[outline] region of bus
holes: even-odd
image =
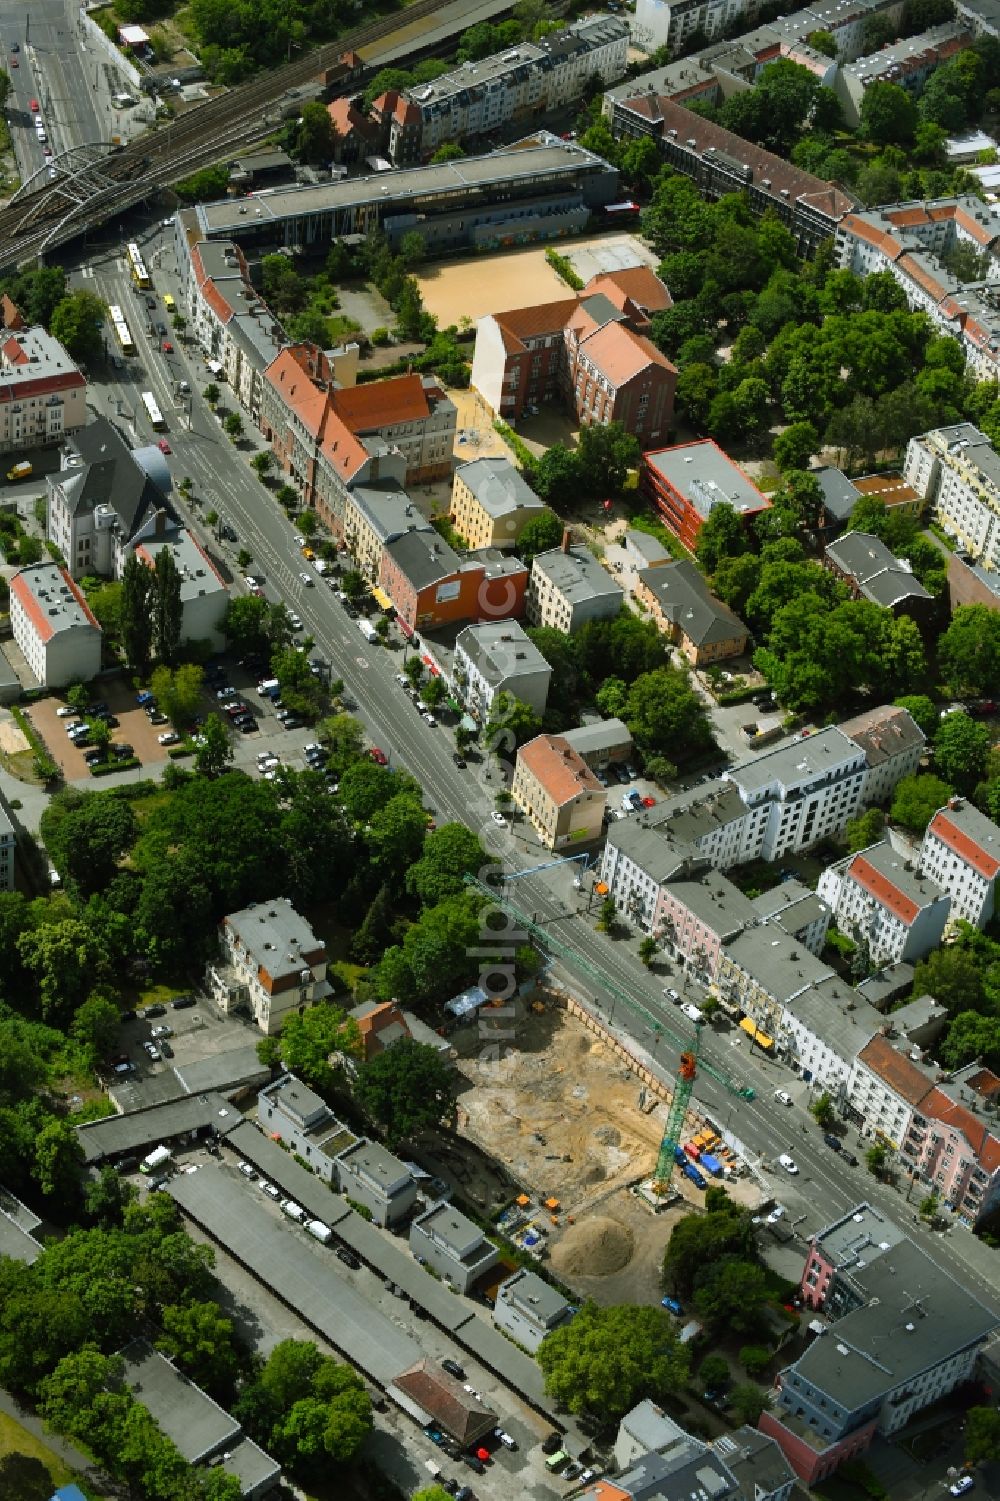
[[[140,290],[149,290],[151,286],[151,279],[140,252],[138,244],[130,241],[127,246],[126,256],[131,276],[135,287]]]
[[[136,351],[134,343],[127,323],[120,307],[116,305],[109,305],[109,314],[116,340],[121,350],[124,355],[134,355]]]
[[[166,311],[171,314],[174,313],[176,306],[174,298],[168,293],[164,293],[162,298]]]
[[[141,399],[149,421],[154,430],[159,431],[165,430],[166,424],[152,392],[142,392]]]
[[[639,218],[642,209],[639,204],[630,200],[604,205],[599,211],[602,217],[608,222],[636,222]]]

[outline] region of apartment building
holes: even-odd
[[[525,815],[547,849],[556,850],[587,844],[601,837],[607,793],[594,773],[562,736],[539,735],[518,750],[511,790],[512,799]]]
[[[933,507],[940,525],[976,561],[993,572],[1000,572],[1000,457],[987,436],[970,423],[960,423],[911,438],[907,447],[904,468],[906,480]]]
[[[603,273],[592,279],[582,293],[545,304],[488,315],[478,321],[471,381],[493,411],[504,420],[515,419],[543,402],[560,401],[583,423],[617,421],[647,445],[666,438],[672,422],[677,370],[646,337],[650,312],[669,303],[669,293],[646,267]]]
[[[322,1098],[291,1073],[285,1073],[259,1092],[257,1104],[258,1121],[270,1137],[285,1143],[292,1152],[305,1160],[310,1169],[336,1191],[340,1186],[336,1162],[340,1153],[357,1144],[359,1137],[338,1119]]]
[[[357,439],[377,438],[402,453],[406,466],[404,484],[428,484],[451,476],[453,451],[457,427],[457,409],[436,377],[411,373],[347,388],[335,387],[330,393],[330,403],[334,413]]]
[[[372,110],[382,127],[388,127],[386,149],[393,166],[411,166],[430,156],[440,145],[488,136],[513,120],[529,118],[577,100],[585,83],[596,75],[607,84],[621,78],[625,71],[629,34],[625,21],[613,16],[591,15],[537,42],[521,42],[500,53],[465,63],[430,83],[411,87],[383,100],[381,111]]]
[[[612,128],[616,138],[650,137],[657,143],[665,163],[692,179],[707,198],[715,199],[730,193],[746,193],[753,214],[774,213],[794,236],[799,253],[809,258],[854,208],[854,200],[837,186],[797,169],[782,158],[752,144],[719,125],[694,114],[681,103],[654,90],[643,92],[641,78],[627,97],[613,99]],[[780,41],[773,39],[771,58],[781,55]],[[695,79],[692,95],[704,91],[705,83]],[[753,56],[746,54],[752,76],[758,67]],[[710,93],[720,88],[709,70]],[[817,18],[816,30],[825,24]]]
[[[766,923],[773,923],[783,932],[800,943],[817,957],[821,955],[832,916],[831,910],[819,895],[796,879],[783,879],[779,884],[753,898],[751,904],[756,914]]]
[[[439,1202],[414,1219],[410,1225],[409,1244],[414,1256],[456,1291],[465,1294],[500,1261],[500,1252],[479,1227],[448,1202]]]
[[[353,485],[346,497],[342,533],[346,545],[356,561],[359,570],[371,584],[378,581],[382,567],[383,552],[386,545],[404,536],[420,533],[437,534],[405,491],[391,480],[382,483]]]
[[[348,1198],[362,1204],[370,1211],[374,1223],[384,1227],[400,1223],[408,1217],[417,1199],[418,1187],[408,1167],[379,1143],[362,1139],[338,1153],[337,1166],[341,1190]]]
[[[871,534],[852,530],[826,545],[823,560],[824,566],[847,585],[854,596],[891,610],[895,616],[908,615],[919,623],[927,623],[933,614],[935,603],[934,598],[915,577],[908,560],[896,558],[880,539]]]
[[[908,711],[896,705],[880,705],[842,722],[839,729],[865,753],[866,767],[859,803],[864,807],[882,804],[889,799],[901,778],[915,773],[919,767],[926,743],[925,737]]]
[[[136,556],[150,569],[154,569],[158,555],[165,551],[171,555],[180,581],[181,613],[180,639],[184,642],[207,641],[213,650],[222,650],[225,643],[223,624],[229,597],[228,586],[192,532],[185,528],[171,525],[161,512],[152,534],[137,543],[133,549]]]
[[[912,309],[924,311],[937,328],[960,341],[970,373],[978,380],[997,380],[1000,367],[1000,216],[995,207],[968,196],[926,202],[907,202],[844,215],[837,225],[835,245],[838,264],[862,277],[887,270],[902,288]],[[986,278],[971,284],[958,281],[939,257],[959,245],[969,246],[985,259]]]
[[[818,1286],[820,1266],[834,1265],[823,1307],[829,1311],[830,1325],[809,1344],[797,1361],[779,1373],[771,1407],[762,1413],[760,1431],[775,1439],[803,1483],[810,1486],[832,1474],[845,1460],[863,1454],[875,1436],[895,1434],[919,1412],[948,1395],[973,1375],[979,1350],[997,1327],[998,1319],[909,1240],[892,1232],[877,1243],[868,1231],[866,1205],[825,1233],[816,1260]],[[843,1288],[844,1312],[835,1312],[834,1297]],[[862,1254],[850,1247],[859,1234],[867,1241]]]
[[[956,797],[934,815],[925,833],[919,857],[920,870],[951,896],[951,915],[983,930],[994,915],[997,874],[1000,870],[1000,828],[967,801]]]
[[[394,606],[398,622],[407,632],[432,630],[466,620],[502,620],[522,614],[529,571],[519,558],[501,553],[459,555],[433,530],[413,529],[388,541],[383,546],[378,575],[378,585]]]
[[[775,55],[787,56],[803,48],[810,33],[818,29],[830,31],[837,45],[837,59],[856,57],[864,42],[865,23],[871,15],[882,13],[898,20],[902,0],[842,0],[830,7],[807,7],[760,25],[753,26],[761,8],[757,0],[638,0],[635,16],[634,36],[637,43],[650,51],[665,46],[677,55],[695,34],[708,38],[710,45],[694,58],[714,62],[714,51],[739,47],[749,53],[758,67]],[[661,69],[631,82],[643,86],[648,78],[655,81],[667,70]],[[754,28],[742,36],[734,34],[741,20]],[[834,70],[834,60],[822,58],[827,69]],[[623,83],[616,92],[625,91],[631,86]]]
[[[649,610],[658,627],[695,668],[710,665],[742,654],[747,648],[750,633],[733,611],[711,593],[702,575],[692,562],[683,560],[642,569],[635,576],[634,598]]]
[[[594,720],[572,729],[563,732],[563,737],[571,747],[592,770],[604,769],[611,763],[620,763],[626,761],[632,751],[633,742],[629,729],[621,719],[613,717],[606,719]]]
[[[102,631],[82,592],[67,570],[50,561],[27,566],[15,573],[10,583],[9,614],[13,636],[37,682],[47,687],[63,687],[76,682],[89,682],[100,671],[102,654]]]
[[[856,128],[860,123],[865,94],[875,83],[891,83],[914,96],[918,95],[933,72],[971,44],[974,34],[965,22],[955,20],[934,27],[919,35],[912,36],[888,45],[876,52],[840,66],[836,72],[835,89],[849,126]]]
[[[209,964],[205,978],[210,993],[224,1011],[248,1013],[265,1036],[279,1033],[285,1017],[329,996],[333,990],[326,977],[327,959],[325,947],[287,898],[278,898],[226,916],[219,927],[220,960]]]
[[[252,283],[248,265],[239,245],[232,241],[210,241],[198,238],[190,221],[185,223],[184,252],[176,257],[181,290],[180,303],[194,337],[210,365],[210,372],[216,380],[227,379],[245,409],[257,420],[260,414],[263,372],[288,342],[286,334]]]
[[[105,417],[97,417],[69,439],[60,468],[46,476],[47,535],[67,561],[68,570],[75,580],[92,573],[114,578],[120,577],[128,549],[153,535],[164,519],[175,526],[180,524],[164,491],[140,464],[117,429]]]
[[[706,439],[644,453],[640,476],[640,487],[666,524],[690,551],[694,551],[699,531],[716,505],[728,504],[747,525],[761,512],[770,507],[770,502],[712,439]]]
[[[66,436],[82,429],[88,420],[85,378],[59,341],[40,327],[0,328],[0,454],[18,456],[22,451],[60,444]]]
[[[832,909],[839,929],[866,948],[875,966],[903,961],[914,962],[940,946],[950,912],[950,898],[936,883],[916,870],[886,839],[823,870],[816,893]]]
[[[749,0],[637,0],[634,29],[636,42],[651,52],[664,47],[677,54],[693,36],[704,37],[710,41],[731,32],[733,27],[751,15],[758,7]]]
[[[470,549],[492,547],[507,549],[514,547],[528,522],[547,513],[547,507],[525,481],[519,469],[506,457],[483,457],[458,466],[454,474],[450,518],[452,525]]]
[[[923,1123],[919,1114],[921,1103],[932,1090],[930,1070],[921,1066],[924,1052],[918,1047],[896,1041],[885,1035],[880,1034],[873,1037],[859,1053],[854,1062],[846,1093],[846,1112],[865,1134],[898,1152],[909,1136],[915,1117],[922,1121],[914,1138],[914,1147],[922,1135]]]
[[[569,1322],[576,1311],[563,1295],[533,1271],[521,1268],[499,1285],[492,1313],[493,1322],[521,1346],[534,1354],[547,1334]]]
[[[710,1444],[692,1436],[651,1399],[645,1399],[621,1418],[614,1447],[615,1479],[595,1481],[582,1495],[584,1501],[692,1501],[710,1496],[716,1501],[787,1501],[796,1480],[776,1443],[748,1426],[726,1433]]]
[[[528,620],[532,626],[549,626],[571,635],[589,620],[612,618],[618,614],[624,600],[624,591],[585,545],[570,546],[570,534],[567,529],[560,548],[536,555],[532,564],[525,605]]]
[[[485,622],[465,627],[457,636],[452,671],[452,685],[466,710],[481,723],[489,718],[497,694],[505,693],[533,708],[541,716],[544,712],[553,671],[545,658],[529,639],[517,621]]]

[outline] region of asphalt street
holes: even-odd
[[[108,139],[108,123],[103,104],[107,86],[100,57],[80,38],[77,22],[78,8],[66,0],[36,0],[18,5],[5,0],[0,5],[0,33],[8,60],[6,64],[12,85],[8,116],[23,183],[46,166],[42,145],[36,138],[29,100],[38,99],[49,144],[54,156],[74,146]],[[15,54],[19,64],[16,69],[9,64]],[[19,54],[12,53],[13,43],[19,44]]]
[[[248,439],[234,447],[200,395],[211,376],[200,356],[170,331],[176,352],[164,355],[149,320],[168,322],[160,300],[164,291],[179,295],[171,232],[162,223],[132,220],[119,228],[119,240],[91,249],[89,262],[71,271],[71,280],[124,307],[139,353],[90,389],[92,408],[108,414],[142,443],[154,441],[138,396],[151,389],[167,420],[174,483],[189,476],[201,510],[187,508],[175,490],[174,501],[240,591],[234,555],[243,546],[253,555],[252,573],[264,576],[266,594],[297,612],[335,676],[343,679],[372,741],[415,776],[437,821],[457,819],[474,828],[503,869],[510,898],[569,951],[556,968],[572,977],[574,988],[637,1044],[666,1079],[674,1073],[681,1047],[690,1040],[691,1027],[661,993],[666,984],[689,987],[692,1000],[701,998],[694,983],[672,972],[649,973],[638,960],[634,939],[613,939],[595,930],[596,912],[588,912],[592,874],[576,889],[579,864],[555,863],[528,831],[499,828],[491,818],[501,774],[479,762],[462,771],[453,764],[454,741],[447,727],[428,727],[396,681],[406,649],[400,637],[391,648],[369,645],[322,578],[307,587],[293,527],[248,463],[264,442],[244,418]],[[752,1103],[702,1069],[695,1096],[719,1127],[730,1131],[759,1159],[761,1179],[784,1205],[799,1234],[806,1236],[866,1197],[904,1223],[915,1211],[901,1193],[837,1158],[806,1111],[807,1091],[788,1069],[760,1055],[739,1033],[708,1027],[703,1035],[702,1059],[721,1074],[757,1092]],[[914,1222],[907,1230],[991,1306],[1000,1309],[990,1251],[961,1228],[933,1234]],[[125,238],[137,238],[153,275],[158,311],[150,312],[132,287],[123,257]],[[200,518],[213,508],[235,529],[238,540],[221,549]],[[782,1151],[793,1155],[801,1171],[790,1178],[775,1163]],[[602,974],[646,1012],[633,1011],[601,983]],[[778,1086],[791,1092],[797,1103],[790,1109],[773,1099]],[[177,394],[182,379],[191,386],[191,397]]]

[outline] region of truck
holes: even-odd
[[[327,1244],[332,1240],[332,1231],[328,1225],[318,1219],[314,1219],[307,1222],[305,1226],[307,1232],[322,1243]]]
[[[171,1150],[164,1145],[160,1145],[144,1158],[140,1166],[140,1172],[145,1175],[149,1175],[167,1164],[172,1158]]]
[[[263,680],[258,683],[257,688],[258,693],[263,697],[269,698],[273,700],[280,696],[280,683],[278,679],[273,678]]]
[[[703,1189],[707,1189],[707,1181],[692,1161],[686,1161],[683,1167],[684,1176],[698,1188]]]
[[[305,1212],[300,1205],[290,1199],[281,1202],[280,1207],[282,1212],[296,1223],[301,1223],[305,1218]]]
[[[360,617],[358,623],[359,629],[366,640],[370,643],[374,643],[379,639],[378,634],[370,620],[364,617]]]
[[[743,725],[740,730],[752,747],[759,747],[770,743],[779,738],[783,732],[783,718],[779,715],[766,717],[756,722]]]
[[[700,1158],[700,1166],[715,1177],[721,1177],[723,1174],[723,1166],[719,1160],[711,1154],[703,1152]]]
[[[15,464],[12,468],[7,471],[6,477],[8,481],[19,481],[27,478],[31,476],[33,472],[33,467],[31,462],[27,461],[22,461]]]

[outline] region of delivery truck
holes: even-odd
[[[359,629],[366,640],[370,643],[374,643],[379,639],[378,634],[371,621],[366,618],[360,617],[358,623]]]
[[[763,718],[756,722],[743,725],[741,729],[750,746],[756,748],[766,745],[780,738],[783,732],[783,721],[782,716],[778,715]]]
[[[148,1175],[165,1166],[172,1159],[172,1153],[166,1146],[160,1145],[144,1158],[140,1166],[141,1173]]]
[[[27,461],[21,461],[8,470],[6,476],[9,481],[19,481],[27,478],[32,475],[33,469],[31,462]]]
[[[314,1219],[307,1222],[305,1227],[308,1233],[324,1244],[328,1244],[332,1238],[332,1231],[328,1225],[318,1219]]]

